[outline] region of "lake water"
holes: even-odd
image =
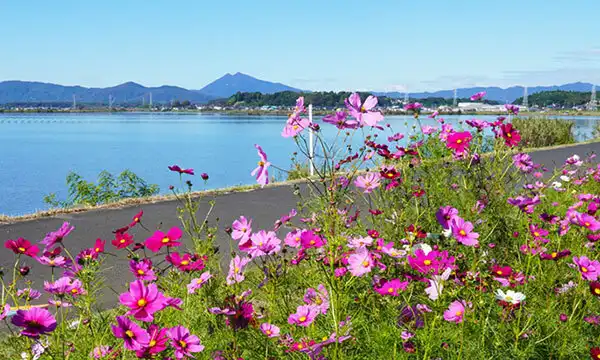
[[[60,200],[67,197],[65,178],[69,171],[75,171],[88,180],[95,180],[100,171],[107,170],[113,174],[129,168],[150,183],[159,184],[162,193],[167,193],[169,184],[178,185],[180,178],[166,169],[171,164],[194,168],[197,174],[204,172],[209,173],[208,189],[255,183],[250,174],[258,160],[254,144],[260,144],[267,153],[271,162],[283,168],[289,168],[291,153],[297,149],[294,140],[280,137],[286,118],[274,116],[239,116],[163,113],[100,113],[96,114],[0,114],[0,214],[19,215],[47,208],[43,201],[43,196],[55,191]],[[568,117],[576,122],[576,135],[579,141],[590,138],[594,125],[600,118],[582,117]],[[415,121],[409,116],[387,116],[386,121],[390,123],[394,132],[412,133]],[[333,138],[338,131],[332,126],[323,123],[325,137]],[[474,116],[445,116],[446,121],[454,123]],[[197,175],[192,179],[196,189],[206,188]],[[437,125],[432,119],[423,119],[423,124]],[[477,118],[491,120],[495,116],[478,116]]]

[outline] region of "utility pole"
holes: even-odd
[[[596,87],[595,83],[592,87],[589,108],[592,111],[596,111],[597,109],[596,91]]]
[[[151,110],[152,108],[153,103],[152,98],[152,92],[150,92],[149,95],[149,103]]]
[[[114,102],[115,98],[111,95],[113,94],[109,94],[109,100],[108,98],[109,106],[109,111],[112,111],[112,106]]]
[[[76,99],[75,94],[72,95],[73,103],[72,108],[75,109],[76,109]]]
[[[525,109],[528,109],[528,88],[526,85],[524,88],[523,98],[523,102],[522,104]]]
[[[409,103],[409,93],[407,92],[405,92],[404,99],[404,103],[407,104]]]
[[[457,95],[457,90],[455,87],[453,94],[453,107],[455,108],[457,105],[458,96]]]

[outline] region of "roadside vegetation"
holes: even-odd
[[[110,238],[98,239],[90,233],[89,249],[71,254],[68,234],[78,230],[68,223],[39,236],[44,240],[15,238],[5,241],[5,250],[15,253],[14,268],[3,272],[2,301],[6,306],[1,315],[11,334],[0,346],[0,358],[55,359],[179,359],[190,358],[226,360],[253,359],[578,359],[600,355],[600,264],[597,246],[600,235],[600,168],[585,154],[572,155],[552,174],[521,151],[528,132],[504,117],[491,122],[473,119],[454,127],[438,117],[436,126],[420,126],[420,103],[406,105],[419,127],[415,134],[403,134],[386,125],[383,114],[375,110],[377,97],[362,98],[355,93],[346,98],[346,110],[328,115],[317,126],[307,121],[303,98],[298,99],[281,135],[297,144],[297,169],[303,169],[308,154],[307,133],[313,130],[322,159],[314,162],[316,178],[309,181],[310,195],[298,193],[299,205],[267,225],[253,223],[253,213],[242,214],[221,232],[208,221],[214,203],[210,203],[205,218],[198,218],[199,199],[192,197],[190,185],[175,190],[179,204],[180,226],[166,228],[145,220],[143,211],[132,212],[132,221],[115,230]],[[102,272],[116,256],[129,264],[126,289],[111,289]],[[256,145],[257,165],[252,173],[260,187],[269,184],[274,166],[268,159],[269,150]],[[30,283],[24,265],[32,260],[49,269],[46,283]],[[318,130],[325,125],[339,128],[337,142],[327,144]],[[109,311],[97,312],[97,298],[109,296],[119,305]],[[170,169],[184,181],[195,174],[193,170],[174,166]],[[365,141],[359,149],[347,145],[351,136],[361,136]],[[49,298],[46,308],[26,306],[41,304],[42,293]],[[519,108],[508,106],[507,110],[516,116]]]

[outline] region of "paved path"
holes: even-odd
[[[65,241],[68,248],[74,253],[93,244],[96,238],[109,239],[113,237],[112,230],[128,224],[133,216],[140,208],[144,210],[143,220],[147,227],[167,229],[180,224],[176,211],[177,204],[174,200],[157,203],[114,209],[97,210],[26,221],[10,224],[0,225],[0,242],[21,237],[37,242],[42,239],[47,232],[57,229],[64,221],[68,221],[77,228]],[[203,199],[204,204],[213,199],[217,201],[209,221],[214,224],[218,219],[219,230],[217,243],[222,249],[228,249],[229,242],[223,230],[242,214],[253,219],[253,229],[271,228],[276,220],[297,205],[298,197],[293,194],[293,188],[287,184],[246,192],[225,194]],[[531,152],[534,162],[541,163],[550,168],[561,165],[567,157],[575,153],[582,156],[593,152],[600,155],[600,143],[591,143],[570,147]],[[115,260],[113,256],[108,256],[107,260],[109,268],[105,274],[110,285],[118,290],[122,289],[124,283],[130,279],[127,262]],[[29,278],[35,282],[37,289],[42,285],[42,279],[49,279],[49,269],[31,261],[27,262],[33,268]],[[10,270],[14,262],[13,252],[0,248],[0,266]],[[149,234],[139,227],[136,231],[138,241],[144,240]],[[114,295],[100,302],[107,305],[114,300]],[[203,206],[199,214],[203,219],[208,206]],[[109,251],[114,251],[111,245],[107,243]]]

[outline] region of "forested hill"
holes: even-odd
[[[533,94],[528,96],[528,102],[529,106],[533,106],[546,107],[550,106],[565,107],[570,107],[587,104],[590,100],[591,96],[591,92],[562,91],[559,90],[555,91],[545,91]],[[523,96],[515,100],[514,104],[522,105],[523,100]]]

